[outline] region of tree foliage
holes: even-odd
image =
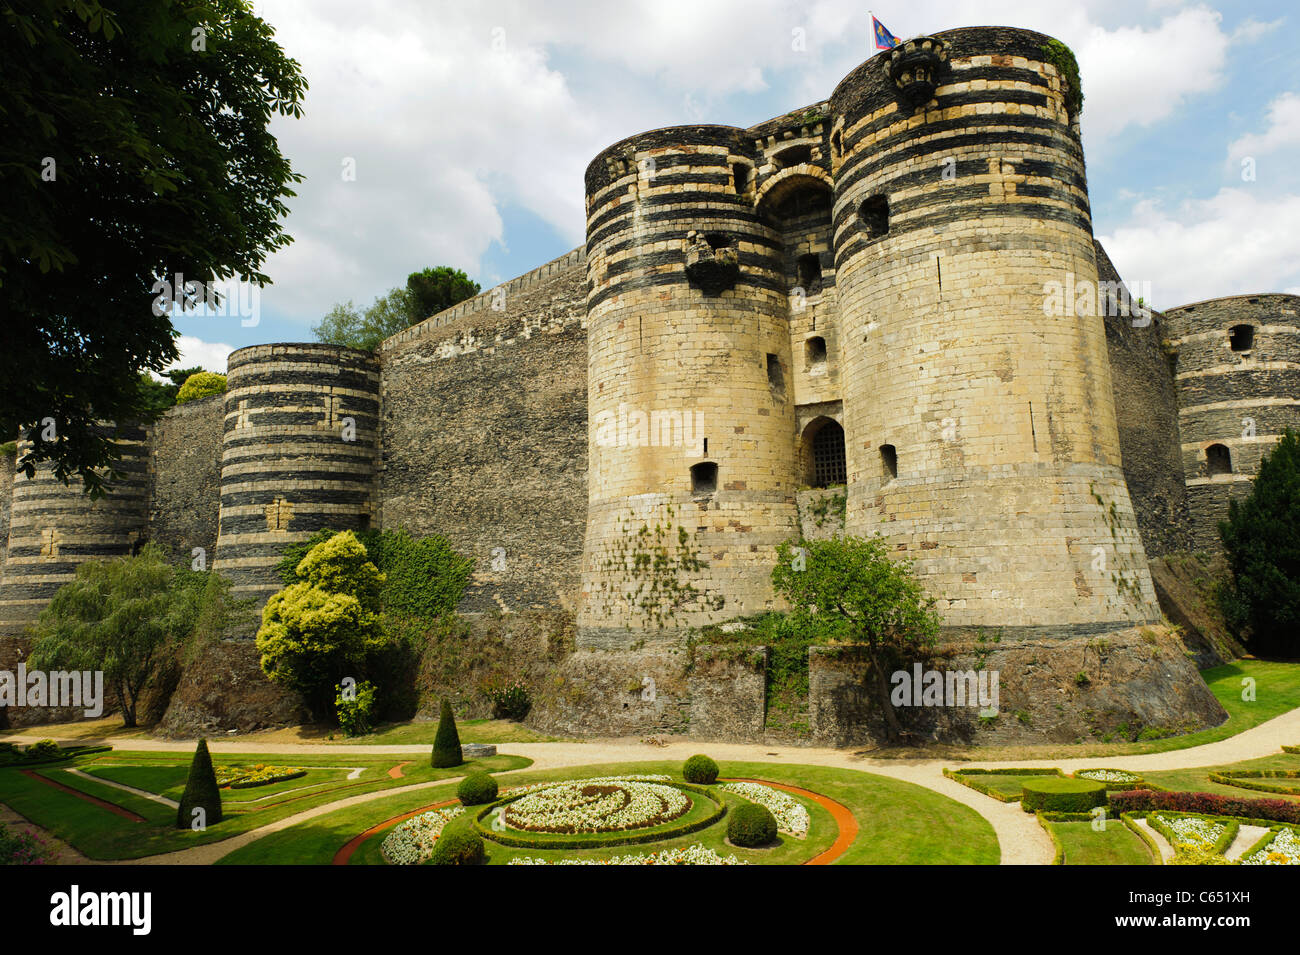
[[[182,404],[219,394],[223,394],[227,387],[227,379],[225,375],[203,371],[200,371],[187,378],[179,390],[176,399],[176,404]]]
[[[823,629],[829,621],[832,628],[841,627],[848,638],[865,646],[872,665],[877,694],[892,738],[904,735],[890,701],[885,666],[892,651],[898,653],[929,647],[934,641],[940,622],[932,597],[928,596],[907,565],[890,560],[885,539],[844,536],[831,539],[780,544],[772,578],[775,590],[789,601],[796,624],[804,617],[812,627]]]
[[[433,746],[431,764],[435,768],[443,768],[459,766],[463,763],[462,749],[453,713],[449,702],[444,698],[441,704],[440,715]]]
[[[102,670],[122,709],[124,726],[137,725],[136,705],[140,695],[156,675],[171,649],[179,645],[190,635],[213,602],[220,599],[224,581],[213,582],[214,574],[171,567],[161,549],[150,543],[134,556],[83,563],[77,567],[75,579],[59,588],[40,618],[27,664],[34,669],[50,670],[61,669]]]
[[[408,296],[407,300],[411,324],[419,322],[480,293],[480,285],[471,280],[463,271],[445,266],[425,268],[408,276],[406,286]]]
[[[410,274],[406,286],[391,289],[362,311],[350,301],[335,304],[312,331],[319,341],[370,351],[376,350],[383,341],[438,312],[478,293],[480,287],[459,270],[441,266]]]
[[[1248,628],[1247,641],[1253,651],[1292,657],[1300,653],[1300,435],[1288,429],[1278,444],[1262,460],[1249,497],[1230,502],[1228,519],[1219,526],[1232,576],[1220,599],[1228,619],[1239,631]]]
[[[18,464],[30,476],[38,462],[51,460],[59,480],[78,473],[92,493],[102,493],[122,455],[111,434],[90,426],[97,421],[132,422],[147,418],[152,406],[138,382],[141,370],[159,371],[177,358],[175,335],[166,311],[153,308],[156,281],[181,273],[186,281],[211,283],[236,277],[261,285],[265,258],[291,241],[280,226],[297,176],[269,131],[273,115],[299,116],[306,85],[298,66],[274,41],[272,27],[255,15],[249,0],[157,0],[147,3],[89,0],[28,0],[0,4],[0,195],[0,294],[7,345],[0,354],[0,435],[29,430],[34,444]],[[36,425],[48,417],[56,423],[54,437]]]
[[[261,668],[271,680],[302,693],[317,716],[333,715],[333,689],[345,677],[360,674],[368,653],[380,647],[379,595],[385,579],[351,531],[335,535],[312,548],[296,567],[297,581],[272,596],[264,609],[262,624],[256,636],[256,646],[261,655]]]

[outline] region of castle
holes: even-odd
[[[691,628],[777,607],[769,579],[779,542],[838,531],[883,536],[939,599],[946,643],[960,649],[996,630],[1003,676],[1043,727],[1082,710],[1187,729],[1222,717],[1176,640],[1153,646],[1149,626],[1162,618],[1147,561],[1173,552],[1217,550],[1216,525],[1286,426],[1300,427],[1300,298],[1278,294],[1238,296],[1151,313],[1131,298],[1092,232],[1076,102],[1054,40],[1023,29],[984,27],[949,30],[876,55],[845,77],[828,99],[748,129],[702,125],[654,130],[610,145],[586,168],[586,245],[395,335],[372,354],[324,344],[263,344],[231,353],[227,394],[177,407],[151,427],[125,431],[127,477],[112,497],[93,503],[43,470],[1,490],[8,543],[0,586],[0,632],[18,637],[79,563],[157,540],[179,558],[202,554],[243,593],[263,599],[280,586],[273,569],[284,547],[323,527],[442,533],[477,562],[461,611],[471,616],[508,615],[519,629],[569,627],[574,638],[550,721],[561,728],[611,733],[673,728],[742,739],[762,734],[762,661],[681,659]],[[842,655],[813,654],[813,738],[853,743],[867,706]],[[1093,650],[1105,667],[1102,696],[1062,705],[1062,678]]]

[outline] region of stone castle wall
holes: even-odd
[[[149,539],[165,547],[177,562],[194,561],[193,548],[203,548],[203,566],[211,566],[217,549],[222,443],[225,413],[224,395],[216,395],[171,408],[152,428],[148,469],[149,495],[147,534]]]

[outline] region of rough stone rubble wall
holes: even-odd
[[[152,428],[149,461],[149,515],[147,528],[149,539],[167,549],[173,560],[179,563],[192,563],[194,547],[204,548],[204,565],[210,567],[216,553],[220,499],[220,470],[225,404],[223,394],[180,405],[168,411]]]

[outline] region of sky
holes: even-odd
[[[312,340],[311,327],[338,301],[364,307],[422,267],[448,265],[462,269],[487,290],[584,242],[583,172],[605,146],[646,129],[697,122],[746,127],[828,97],[840,79],[874,53],[869,9],[849,0],[655,0],[450,3],[442,0],[253,0],[287,54],[299,62],[309,85],[302,118],[272,121],[282,152],[303,176],[284,226],[295,241],[266,260],[271,284],[246,296],[243,314],[175,316],[182,366],[200,365],[222,373],[230,349],[264,342]],[[1289,0],[1208,3],[1171,0],[1077,0],[1068,4],[994,0],[875,0],[874,13],[900,39],[975,24],[1032,28],[1062,39],[1078,57],[1085,97],[1081,120],[1095,231],[1123,277],[1158,308],[1245,292],[1300,291],[1300,7]]]

